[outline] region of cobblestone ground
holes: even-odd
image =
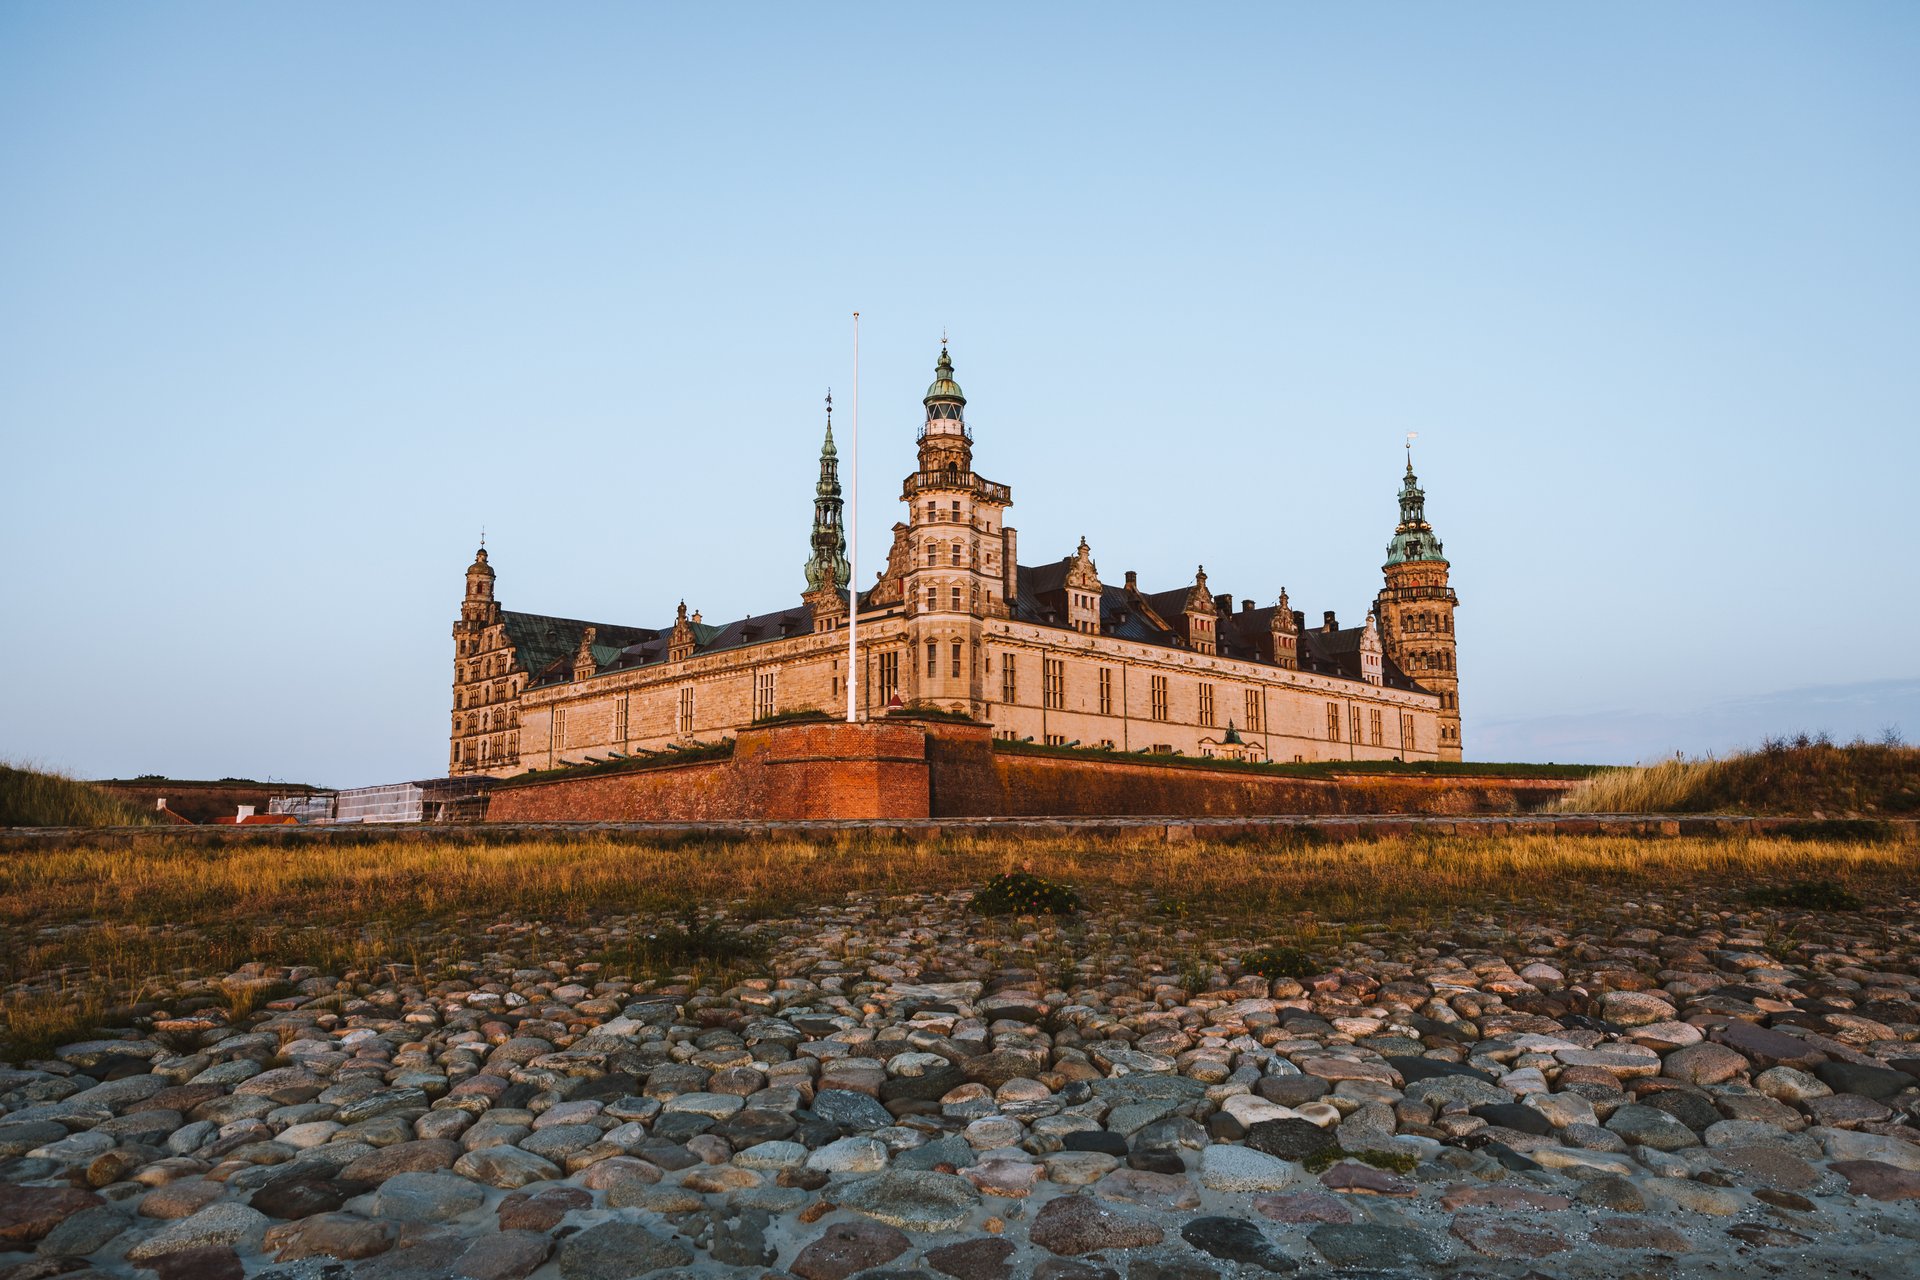
[[[253,971],[175,983],[124,1032],[0,1074],[0,1280],[57,1275],[316,1278],[926,1277],[1497,1276],[1905,1276],[1920,1274],[1920,991],[1911,903],[1830,913],[1771,911],[1651,894],[1593,909],[1430,918],[1421,927],[1305,939],[1314,960],[1297,979],[1241,975],[1232,961],[1263,938],[1196,923],[1168,904],[1116,899],[1074,918],[983,921],[955,894],[863,900],[748,926],[763,956],[726,984],[622,979],[606,957],[650,922],[616,917],[577,928],[509,920],[473,939],[469,959],[422,974]]]

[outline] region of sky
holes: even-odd
[[[949,333],[982,474],[1012,486],[1023,560],[1044,563],[1088,538],[1103,576],[1167,590],[1204,563],[1215,590],[1359,620],[1378,588],[1408,433],[1459,596],[1459,666],[1468,758],[1628,760],[1751,744],[1770,731],[1920,735],[1912,486],[1920,472],[1920,8],[1909,4],[1329,5],[86,5],[0,0],[0,756],[94,776],[259,777],[349,786],[443,773],[461,577],[483,530],[507,608],[657,627],[682,598],[713,622],[798,603],[827,387],[847,440],[854,310],[860,310],[861,580],[881,563],[943,328]]]

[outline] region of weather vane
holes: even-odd
[[[485,539],[486,537],[484,525],[483,526],[480,533],[480,547],[483,551],[485,548]]]
[[[825,397],[826,413],[830,420],[832,409],[832,399],[831,390],[829,386]]]

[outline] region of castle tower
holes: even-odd
[[[985,708],[980,619],[1007,614],[1007,599],[1015,590],[1014,531],[1004,526],[1003,515],[1012,502],[1009,488],[978,476],[972,469],[972,439],[964,418],[966,399],[955,379],[952,362],[943,342],[934,378],[923,400],[926,416],[919,437],[919,469],[904,482],[902,496],[909,518],[895,540],[904,543],[901,598],[913,620],[913,650],[902,662],[914,678],[901,680],[904,697],[943,708],[978,715]]]
[[[1439,754],[1442,760],[1461,760],[1462,746],[1454,622],[1458,599],[1449,584],[1449,563],[1442,554],[1442,544],[1424,515],[1424,494],[1412,469],[1410,451],[1399,496],[1400,516],[1383,569],[1386,584],[1375,601],[1382,643],[1397,665],[1423,687],[1439,695],[1441,701]]]
[[[842,515],[843,501],[837,470],[837,453],[831,426],[832,399],[830,391],[826,398],[827,423],[820,458],[820,472],[816,487],[815,510],[811,536],[811,554],[804,567],[807,588],[802,597],[811,607],[815,632],[831,631],[846,625],[846,593],[851,571],[846,552],[847,544]]]
[[[483,545],[467,570],[460,616],[451,629],[456,643],[448,768],[450,776],[517,771],[518,733],[517,696],[526,676],[516,669],[515,654],[505,640],[500,607],[494,597],[495,575]]]

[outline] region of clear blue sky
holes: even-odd
[[[1046,561],[1088,536],[1104,575],[1177,586],[1204,560],[1216,589],[1359,618],[1377,586],[1407,431],[1455,572],[1469,754],[1544,757],[1702,747],[1693,711],[1765,694],[1777,728],[1876,729],[1919,704],[1912,488],[1920,468],[1920,9],[1911,4],[1028,6],[91,5],[5,2],[0,19],[0,753],[91,774],[264,775],[346,785],[442,771],[460,577],[483,524],[509,608],[659,625],[682,596],[714,621],[798,600],[824,389],[849,389],[849,311],[864,312],[862,579],[885,547],[941,328],[949,326],[983,473],[1014,486],[1023,559]]]

